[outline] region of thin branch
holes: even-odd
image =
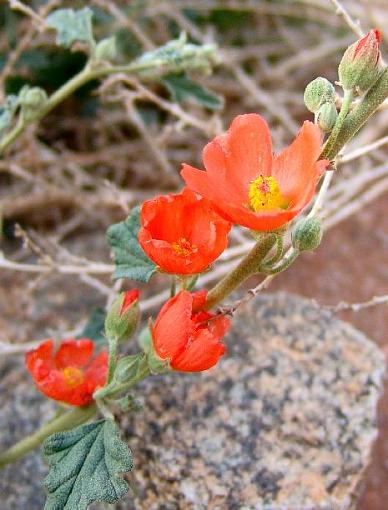
[[[369,300],[365,302],[354,303],[350,303],[343,301],[333,306],[327,305],[324,307],[336,312],[347,310],[350,310],[355,312],[381,304],[388,304],[388,294],[385,295],[375,296]]]
[[[334,6],[336,10],[335,12],[341,17],[342,17],[345,22],[354,33],[359,37],[363,37],[364,34],[360,26],[359,22],[355,22],[344,7],[343,6],[338,0],[330,0],[331,2]]]

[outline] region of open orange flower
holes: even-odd
[[[203,310],[206,301],[207,291],[202,291],[193,293],[183,290],[165,303],[159,313],[155,323],[152,328],[153,345],[156,353],[163,360],[169,360],[171,368],[178,371],[193,372],[206,370],[214,366],[225,352],[226,348],[220,341],[230,327],[230,320],[224,316],[217,317],[216,315]]]
[[[93,394],[96,389],[105,385],[108,369],[108,354],[103,350],[93,359],[94,342],[89,339],[69,339],[63,341],[54,356],[53,349],[53,340],[46,340],[35,349],[27,353],[25,359],[26,366],[39,390],[49,398],[76,406],[88,405],[93,399]]]
[[[138,239],[145,253],[163,270],[168,273],[185,275],[199,273],[206,269],[225,249],[227,245],[227,236],[231,227],[230,223],[219,216],[209,201],[188,189],[184,189],[180,194],[159,196],[143,203],[141,210],[141,227],[138,234]]]
[[[299,213],[311,200],[314,194],[319,175],[330,162],[326,160],[317,161],[321,150],[322,136],[319,128],[311,122],[305,121],[294,143],[273,158],[271,140],[268,126],[259,114],[244,114],[236,117],[226,133],[217,137],[205,146],[203,153],[205,172],[184,164],[181,174],[187,186],[213,202],[216,209],[225,219],[254,230],[263,231],[271,231],[284,225]]]

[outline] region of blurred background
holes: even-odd
[[[0,270],[0,352],[20,354],[35,342],[50,335],[59,338],[78,330],[95,306],[104,306],[120,288],[110,280],[112,269],[105,233],[107,226],[125,218],[132,206],[152,196],[181,188],[180,166],[183,161],[202,168],[201,153],[204,143],[227,128],[234,115],[257,111],[269,122],[276,152],[292,140],[303,120],[312,118],[303,103],[303,89],[314,77],[323,76],[334,82],[337,78],[337,66],[345,48],[372,27],[382,31],[382,55],[388,51],[388,0],[348,0],[341,3],[327,0],[270,1],[204,0],[115,1],[93,0],[86,4],[93,9],[95,33],[98,39],[115,34],[121,61],[125,63],[186,32],[189,41],[198,44],[217,43],[218,63],[210,74],[179,74],[151,82],[119,73],[85,85],[37,124],[32,125],[0,158],[0,204],[2,227]],[[268,291],[285,290],[315,299],[321,306],[368,301],[374,296],[387,294],[387,275],[388,105],[387,101],[345,149],[324,204],[323,215],[326,231],[322,244],[314,254],[304,254],[291,269],[275,278]],[[50,94],[83,68],[86,58],[82,44],[67,49],[56,46],[54,33],[45,29],[43,19],[56,7],[83,8],[86,2],[52,0],[24,2],[2,1],[0,7],[0,104],[5,104],[6,96],[17,94],[25,84],[42,87]],[[364,488],[357,510],[385,510],[388,496],[388,394],[380,402],[379,435],[371,465],[364,477]],[[339,312],[339,316],[355,325],[388,353],[386,304]],[[201,281],[208,286],[228,271],[252,244],[249,232],[235,228],[229,248]],[[164,300],[161,290],[167,282],[161,274],[144,291],[143,309],[149,313]],[[2,376],[14,381],[6,367]]]

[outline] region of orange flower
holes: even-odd
[[[326,160],[317,161],[321,150],[322,135],[319,128],[311,122],[305,121],[295,141],[278,155],[273,157],[271,140],[268,126],[261,116],[254,114],[236,116],[227,133],[217,137],[204,147],[203,157],[206,173],[184,163],[181,174],[187,186],[213,202],[215,208],[225,219],[254,230],[269,231],[282,227],[300,212],[312,200],[319,175],[330,162]]]
[[[76,406],[82,406],[90,403],[93,399],[93,394],[96,389],[105,385],[108,369],[108,355],[106,351],[101,352],[93,359],[94,342],[89,339],[69,339],[63,341],[55,355],[53,353],[53,340],[46,340],[35,349],[27,353],[25,359],[26,366],[39,390],[49,398]]]
[[[160,311],[152,330],[153,344],[156,354],[163,360],[169,359],[171,368],[178,371],[193,372],[206,370],[214,366],[225,352],[226,348],[220,341],[230,327],[230,320],[223,316],[218,317],[214,314],[202,310],[206,302],[207,291],[191,293],[183,289],[177,295],[166,302]]]
[[[230,223],[221,218],[214,210],[211,203],[190,190],[184,189],[180,194],[160,196],[143,203],[141,211],[141,227],[138,235],[138,239],[145,253],[163,270],[168,273],[185,275],[199,273],[206,269],[223,252],[227,245],[227,235],[231,227]]]

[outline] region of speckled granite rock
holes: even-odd
[[[123,417],[121,421],[135,458],[136,468],[131,478],[137,494],[136,500],[130,497],[116,507],[121,510],[341,510],[351,508],[356,486],[367,462],[375,433],[376,402],[379,395],[385,364],[383,354],[359,332],[303,299],[279,294],[262,297],[241,311],[234,321],[234,328],[228,339],[229,353],[218,367],[200,375],[174,375],[156,377],[143,383],[142,388],[146,406],[143,413],[131,418]],[[1,509],[25,508],[37,510],[42,508],[34,481],[22,479],[19,483],[12,482],[9,469],[0,479]],[[26,507],[22,500],[16,504],[15,491],[36,497]],[[40,474],[43,469],[37,455],[32,454],[28,460],[35,463],[31,470]],[[2,409],[0,415],[2,423],[7,414]]]

